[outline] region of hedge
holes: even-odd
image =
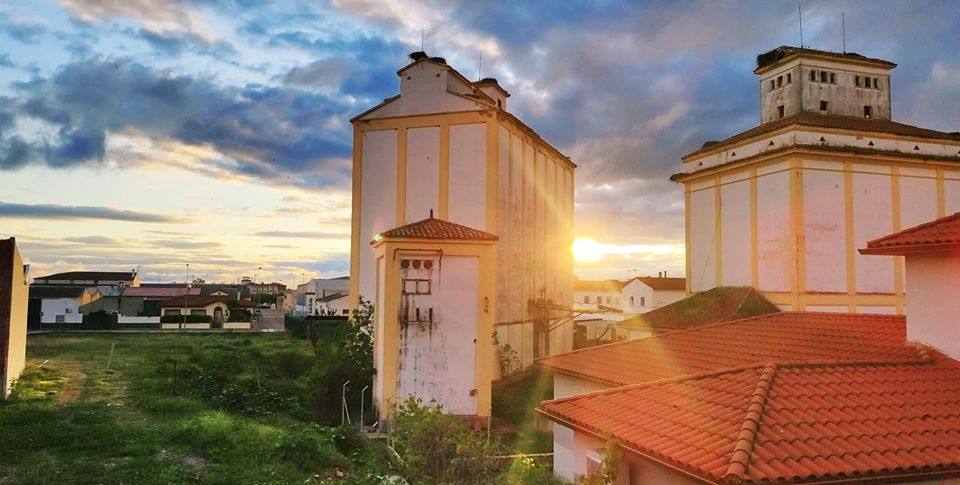
[[[296,337],[305,339],[309,337],[309,328],[312,324],[317,336],[321,338],[348,324],[348,318],[344,316],[326,316],[322,317],[316,316],[300,317],[296,317],[289,315],[285,315],[284,324],[287,331]]]
[[[212,323],[213,319],[212,315],[163,315],[160,319],[160,323]]]
[[[81,326],[79,327],[82,329],[94,329],[98,330],[111,329],[115,329],[119,328],[117,314],[106,313],[104,310],[83,315]]]

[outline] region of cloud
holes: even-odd
[[[213,41],[213,34],[198,12],[190,7],[187,2],[172,0],[60,0],[61,5],[66,8],[72,18],[77,21],[90,24],[121,18],[131,19],[139,23],[147,30],[154,33],[173,32],[186,32],[206,41]]]
[[[174,240],[151,240],[147,242],[152,245],[157,246],[175,249],[209,249],[223,247],[222,243],[211,241],[196,241]]]
[[[87,236],[69,237],[63,238],[63,241],[76,243],[98,245],[102,246],[105,245],[117,245],[121,243],[119,240],[105,236],[98,236]]]
[[[0,31],[4,32],[12,38],[20,42],[27,44],[34,44],[38,43],[47,30],[43,23],[10,13],[6,8],[0,5]]]
[[[28,204],[0,202],[0,218],[60,219],[97,219],[132,222],[163,223],[173,223],[182,222],[182,220],[171,216],[126,210],[120,210],[104,207],[82,206],[69,206],[49,204]]]
[[[43,122],[55,129],[56,135],[48,139],[26,141],[10,139],[0,143],[0,168],[13,168],[40,161],[51,167],[65,167],[86,164],[100,165],[105,161],[105,144],[110,133],[134,131],[149,139],[173,139],[186,146],[209,146],[216,156],[205,161],[210,169],[276,181],[282,177],[292,177],[291,183],[309,188],[344,184],[348,180],[350,143],[347,124],[343,121],[354,108],[335,98],[315,92],[292,88],[251,85],[240,87],[219,86],[208,80],[152,69],[131,60],[94,58],[65,65],[51,77],[39,77],[16,84],[18,115]]]
[[[254,233],[254,236],[284,238],[300,238],[323,239],[344,239],[349,237],[350,234],[329,232],[307,231],[288,231],[276,230],[274,231],[262,231]]]

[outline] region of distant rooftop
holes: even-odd
[[[46,276],[34,278],[34,280],[108,280],[133,281],[137,275],[135,272],[115,272],[93,271],[73,271],[54,274]]]
[[[734,320],[778,312],[778,308],[767,300],[757,291],[750,287],[717,287],[704,292],[697,293],[686,298],[618,323],[618,327],[633,330],[645,330],[659,333],[684,329],[715,322]]]
[[[885,60],[877,58],[872,58],[853,52],[837,52],[801,47],[783,45],[757,56],[757,66],[756,71],[760,71],[764,69],[801,55],[839,60],[853,61],[864,64],[874,64],[881,67],[892,68],[896,67],[895,63]]]
[[[900,255],[910,253],[935,250],[960,250],[960,212],[906,229],[868,242],[865,248],[859,250],[863,254]]]

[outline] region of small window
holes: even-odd
[[[785,113],[785,110],[783,105],[779,105],[777,108],[778,112],[778,118],[783,118]]]
[[[590,299],[589,295],[583,297],[583,303],[588,304],[590,303]]]
[[[775,82],[772,78],[770,81],[770,89],[771,91],[775,89]]]
[[[629,296],[630,306],[635,306],[635,297],[633,296]]]
[[[829,75],[831,84],[835,84],[836,82],[836,74],[831,72]]]
[[[792,75],[791,73],[787,73],[787,84],[790,84],[792,81]]]
[[[342,309],[342,314],[344,315],[348,315],[349,313],[349,309]]]
[[[825,71],[820,71],[820,82],[824,82],[823,83],[827,82],[828,78],[828,73]]]
[[[810,81],[816,81],[816,71],[812,70],[810,72]]]
[[[190,315],[206,315],[206,311],[202,309],[196,310],[198,309],[194,309],[190,310]]]
[[[498,98],[497,103],[498,108],[502,108],[502,101],[503,100],[499,99]]]
[[[860,87],[860,76],[855,76],[855,85],[856,87]]]
[[[777,86],[778,88],[782,86],[783,80],[783,76],[781,75],[782,76],[778,76],[777,81]]]
[[[874,78],[873,81],[873,86],[875,89],[879,89],[879,80],[878,78]]]
[[[645,297],[641,297],[641,307],[645,307],[646,306],[645,303]]]
[[[55,316],[55,323],[65,323],[65,315],[61,314]]]
[[[828,108],[828,102],[826,101],[820,101],[820,111],[826,111]]]
[[[863,109],[864,117],[867,118],[872,118],[872,107],[870,106],[864,106]]]
[[[431,295],[431,280],[427,279],[402,279],[402,294],[409,295]]]

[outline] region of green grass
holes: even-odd
[[[0,404],[0,483],[34,484],[111,483],[303,483],[308,482],[369,483],[392,473],[385,448],[350,431],[317,425],[306,401],[309,369],[317,363],[308,342],[277,334],[249,335],[105,334],[53,334],[28,337],[28,366],[10,399]]]

